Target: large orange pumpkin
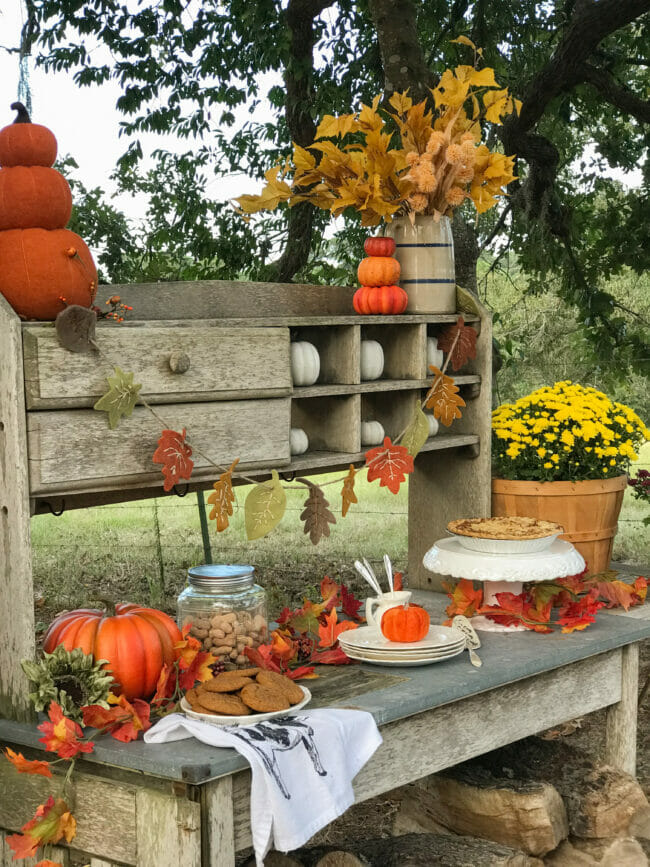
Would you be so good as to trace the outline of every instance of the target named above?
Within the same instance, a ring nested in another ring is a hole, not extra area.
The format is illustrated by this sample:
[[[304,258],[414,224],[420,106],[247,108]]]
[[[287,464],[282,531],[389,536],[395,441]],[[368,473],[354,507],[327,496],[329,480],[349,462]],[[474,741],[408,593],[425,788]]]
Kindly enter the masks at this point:
[[[43,641],[43,651],[51,653],[57,645],[62,645],[68,650],[79,648],[98,659],[105,659],[119,687],[114,691],[123,693],[127,699],[142,698],[147,699],[153,695],[163,665],[173,661],[175,644],[183,639],[175,622],[161,611],[130,604],[116,604],[114,614],[95,609],[80,609],[59,615],[48,628]]]
[[[386,610],[381,619],[380,626],[382,634],[390,641],[409,643],[422,640],[428,634],[430,623],[429,613],[422,607],[415,605],[404,605],[390,608]]]
[[[400,265],[397,260],[389,256],[370,256],[362,260],[359,264],[357,274],[359,282],[364,286],[384,286],[394,284],[399,280],[400,272]]]
[[[357,313],[366,314],[396,315],[405,312],[408,302],[408,294],[400,287],[395,285],[374,287],[363,286],[354,293],[353,300],[353,307]]]
[[[0,168],[0,230],[23,229],[38,227],[45,229],[62,229],[68,224],[72,210],[72,195],[67,181],[59,172],[51,168],[39,166],[17,166],[8,168]]]
[[[0,165],[7,167],[20,165],[45,166],[51,167],[55,161],[57,153],[57,142],[55,137],[49,129],[41,125],[31,123],[29,116],[24,106],[18,102],[11,104],[11,109],[19,112],[13,124],[0,129]]]

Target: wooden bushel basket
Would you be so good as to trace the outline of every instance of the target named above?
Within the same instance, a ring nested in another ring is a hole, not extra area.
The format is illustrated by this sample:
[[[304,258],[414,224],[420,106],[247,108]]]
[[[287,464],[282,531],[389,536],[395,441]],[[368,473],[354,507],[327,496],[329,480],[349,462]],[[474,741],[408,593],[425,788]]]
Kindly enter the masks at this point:
[[[617,528],[617,522],[627,484],[627,475],[621,475],[609,479],[572,482],[539,482],[492,479],[492,515],[497,516],[522,516],[557,522],[565,528],[565,534],[560,537],[573,543],[585,559],[589,574],[598,573],[608,569],[612,553],[613,543]]]

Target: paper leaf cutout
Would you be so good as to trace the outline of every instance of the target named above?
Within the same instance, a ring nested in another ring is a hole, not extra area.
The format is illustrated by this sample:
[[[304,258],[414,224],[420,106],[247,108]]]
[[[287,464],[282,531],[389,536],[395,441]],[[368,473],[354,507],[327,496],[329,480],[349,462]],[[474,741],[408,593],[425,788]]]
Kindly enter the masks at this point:
[[[430,370],[434,373],[435,379],[426,397],[426,407],[433,410],[434,416],[442,422],[445,426],[449,427],[455,418],[463,417],[459,407],[466,405],[462,397],[458,394],[459,389],[454,383],[453,378],[446,376],[436,366],[430,366]]]
[[[233,513],[233,503],[235,499],[232,483],[232,474],[239,460],[240,459],[236,459],[227,471],[219,476],[219,480],[213,484],[214,491],[207,499],[207,503],[214,505],[209,515],[209,520],[216,520],[216,528],[217,532],[224,531],[229,525],[229,518]]]
[[[162,473],[165,480],[163,486],[164,491],[170,491],[176,483],[182,480],[186,481],[190,479],[194,463],[191,459],[192,449],[186,441],[186,430],[184,427],[182,433],[167,429],[163,430],[158,441],[158,446],[152,457],[153,463],[162,464]]]
[[[476,358],[477,348],[477,333],[474,328],[465,325],[463,316],[459,316],[456,324],[449,326],[442,331],[438,338],[438,348],[447,354],[451,353],[450,362],[453,370],[458,370],[470,359]]]
[[[420,401],[416,401],[413,415],[406,430],[402,436],[401,445],[405,447],[414,459],[428,438],[429,434],[429,426],[427,418],[422,409]]]
[[[329,537],[330,533],[329,524],[335,524],[336,520],[333,514],[328,508],[329,504],[321,488],[305,479],[296,480],[308,486],[309,494],[304,503],[304,509],[299,518],[304,522],[304,533],[309,533],[310,540],[316,546],[323,536]]]
[[[392,444],[390,437],[385,437],[383,445],[371,449],[366,452],[367,478],[369,482],[379,479],[381,486],[386,486],[392,493],[397,494],[401,484],[409,473],[413,472],[414,467],[413,458],[404,446]]]
[[[263,537],[273,530],[281,520],[284,514],[286,506],[286,496],[276,470],[271,470],[272,480],[256,485],[247,496],[245,503],[245,523],[248,540],[253,540]]]
[[[345,517],[348,511],[349,507],[352,503],[359,503],[354,490],[356,471],[353,464],[350,464],[349,472],[343,483],[343,488],[341,493],[342,499],[342,517]]]
[[[95,340],[95,330],[97,319],[95,312],[88,308],[78,305],[70,305],[60,312],[55,319],[55,326],[59,342],[65,349],[77,353],[88,353],[99,349]]]
[[[115,375],[106,377],[110,388],[94,405],[94,410],[107,412],[109,425],[112,430],[116,428],[121,418],[130,416],[138,399],[138,393],[142,385],[133,383],[133,372],[123,372],[119,367],[115,367]]]

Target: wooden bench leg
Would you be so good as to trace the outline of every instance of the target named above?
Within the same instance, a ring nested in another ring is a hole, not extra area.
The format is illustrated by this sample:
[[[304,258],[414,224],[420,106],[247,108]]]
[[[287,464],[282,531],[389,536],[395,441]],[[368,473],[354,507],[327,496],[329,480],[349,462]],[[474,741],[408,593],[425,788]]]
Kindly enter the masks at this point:
[[[201,787],[202,805],[202,819],[204,830],[204,863],[213,867],[234,867],[235,857],[233,796],[232,776],[228,776],[209,782]]]
[[[184,867],[201,867],[201,826],[200,805],[184,798],[153,791],[141,789],[136,792],[136,828],[137,862],[138,867],[161,867],[161,865],[178,865]]]
[[[622,647],[621,700],[607,710],[605,758],[607,763],[634,776],[636,772],[637,713],[638,678],[639,666],[639,645],[636,643]]]

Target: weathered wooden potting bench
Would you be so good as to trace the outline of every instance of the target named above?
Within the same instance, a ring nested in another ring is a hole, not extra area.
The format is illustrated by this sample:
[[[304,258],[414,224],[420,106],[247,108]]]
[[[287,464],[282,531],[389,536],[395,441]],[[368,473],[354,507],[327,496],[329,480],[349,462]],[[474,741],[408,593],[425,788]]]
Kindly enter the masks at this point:
[[[30,530],[30,516],[48,510],[70,509],[160,495],[162,476],[151,460],[161,424],[142,406],[113,431],[92,407],[105,388],[112,363],[133,371],[145,397],[171,427],[189,429],[193,443],[226,465],[239,456],[239,470],[263,479],[272,467],[285,474],[323,472],[365,462],[359,435],[361,420],[377,419],[392,437],[405,427],[416,399],[427,388],[426,338],[457,318],[453,315],[405,315],[397,317],[357,317],[352,310],[350,288],[210,282],[107,287],[103,298],[118,292],[134,309],[134,319],[119,326],[99,322],[97,339],[102,356],[75,355],[60,348],[52,324],[22,323],[0,296],[0,641],[0,740],[29,753],[40,749],[20,660],[35,654]],[[609,706],[608,757],[617,765],[633,771],[636,730],[636,644],[650,633],[645,621],[607,617],[592,633],[561,639],[524,635],[489,636],[479,673],[459,658],[431,668],[386,671],[363,666],[327,671],[314,687],[315,703],[355,706],[374,712],[385,742],[358,778],[355,788],[359,801],[585,712]],[[250,844],[249,776],[237,754],[188,741],[169,746],[123,745],[105,737],[75,775],[77,834],[73,845],[97,867],[109,864],[232,866],[235,852]],[[459,308],[479,330],[478,355],[455,379],[467,403],[461,421],[426,442],[409,480],[409,585],[425,591],[436,590],[436,579],[420,565],[425,551],[454,517],[490,514],[491,327],[489,317],[473,298],[459,291]],[[19,774],[5,761],[0,762],[0,828],[17,831],[51,787],[51,781]],[[320,349],[322,375],[313,387],[293,387],[290,370],[290,339],[307,339]],[[360,380],[360,340],[366,336],[382,343],[386,367],[380,381]],[[208,488],[214,480],[214,469],[197,454],[191,489]],[[311,450],[301,456],[290,455],[289,432],[292,425],[307,431]],[[8,863],[9,849],[0,838],[0,864]],[[426,594],[426,605],[440,606],[437,594]],[[61,849],[56,856],[66,864],[70,853]]]

